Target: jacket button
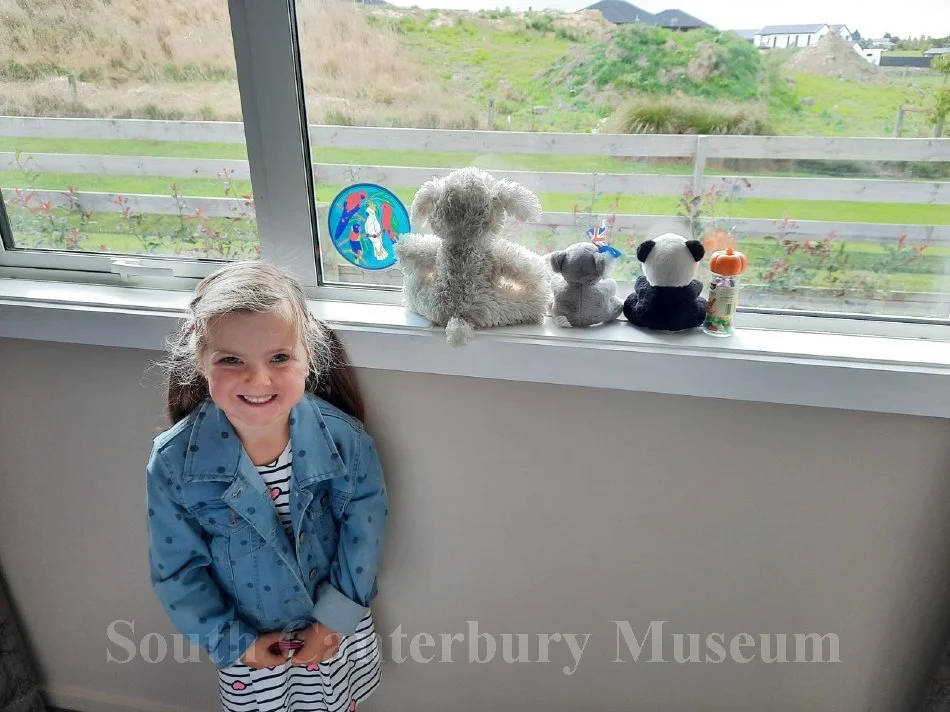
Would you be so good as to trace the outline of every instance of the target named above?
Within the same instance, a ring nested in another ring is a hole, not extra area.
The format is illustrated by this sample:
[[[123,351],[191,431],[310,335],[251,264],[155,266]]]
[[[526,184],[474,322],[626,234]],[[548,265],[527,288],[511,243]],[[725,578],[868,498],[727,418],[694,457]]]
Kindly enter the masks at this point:
[[[325,508],[328,506],[329,502],[329,497],[327,493],[324,493],[321,499],[321,506]]]
[[[312,581],[316,579],[317,573],[316,569],[312,569],[309,575],[310,580]]]

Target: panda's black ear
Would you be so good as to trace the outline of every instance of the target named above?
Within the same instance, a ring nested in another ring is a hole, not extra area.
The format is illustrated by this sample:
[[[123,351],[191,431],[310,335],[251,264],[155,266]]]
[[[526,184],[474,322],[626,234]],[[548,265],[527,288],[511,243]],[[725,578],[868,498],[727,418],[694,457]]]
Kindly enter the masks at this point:
[[[645,240],[638,245],[636,254],[639,261],[644,263],[655,245],[655,240]]]
[[[692,255],[695,261],[698,262],[703,259],[705,253],[705,249],[702,243],[697,240],[689,240],[685,243],[687,248]]]

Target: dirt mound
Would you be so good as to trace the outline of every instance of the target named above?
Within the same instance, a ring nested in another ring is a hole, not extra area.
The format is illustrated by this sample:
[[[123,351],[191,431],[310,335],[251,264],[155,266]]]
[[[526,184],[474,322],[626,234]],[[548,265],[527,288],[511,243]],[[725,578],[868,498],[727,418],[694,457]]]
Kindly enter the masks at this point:
[[[600,38],[611,28],[611,24],[606,20],[600,11],[583,10],[573,13],[559,13],[554,20],[554,26],[557,30],[561,28],[573,31],[582,36],[592,36]]]
[[[794,71],[860,82],[872,82],[878,78],[878,69],[855,51],[852,45],[835,34],[826,34],[815,44],[799,52],[789,61],[788,68]]]

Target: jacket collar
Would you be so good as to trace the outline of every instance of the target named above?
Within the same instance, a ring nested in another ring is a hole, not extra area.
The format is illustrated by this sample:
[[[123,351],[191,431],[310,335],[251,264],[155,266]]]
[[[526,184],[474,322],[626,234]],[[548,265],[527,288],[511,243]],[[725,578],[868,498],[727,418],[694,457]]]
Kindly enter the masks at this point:
[[[229,480],[240,474],[243,468],[255,469],[233,427],[222,410],[208,398],[198,406],[195,413],[182,475],[183,481],[210,480]],[[292,409],[290,417],[291,444],[293,451],[293,474],[298,487],[305,487],[327,479],[345,474],[345,468],[320,409],[320,398],[306,392],[304,396]],[[247,478],[253,483],[256,478]]]

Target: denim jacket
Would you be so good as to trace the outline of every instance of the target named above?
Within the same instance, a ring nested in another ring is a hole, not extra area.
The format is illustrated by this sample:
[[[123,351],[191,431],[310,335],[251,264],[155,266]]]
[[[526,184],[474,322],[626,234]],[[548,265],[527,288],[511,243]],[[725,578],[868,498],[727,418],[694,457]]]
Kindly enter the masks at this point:
[[[387,493],[373,441],[359,422],[308,392],[291,411],[290,428],[293,458],[290,494],[293,540],[281,523],[261,477],[224,413],[209,399],[156,439],[147,466],[147,501],[151,584],[175,626],[183,633],[197,638],[217,667],[227,667],[237,661],[260,633],[298,627],[318,621],[344,636],[354,632],[376,594],[376,578],[388,512]]]

